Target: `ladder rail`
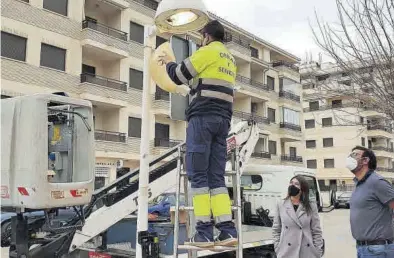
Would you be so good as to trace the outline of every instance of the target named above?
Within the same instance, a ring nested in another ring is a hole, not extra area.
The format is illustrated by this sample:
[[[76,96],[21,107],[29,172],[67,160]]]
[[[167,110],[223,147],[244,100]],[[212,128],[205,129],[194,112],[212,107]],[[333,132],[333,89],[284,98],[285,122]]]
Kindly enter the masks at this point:
[[[237,235],[238,240],[238,244],[236,253],[236,257],[238,258],[242,258],[243,256],[243,242],[242,233],[243,235],[242,228],[242,218],[241,209],[242,205],[241,198],[241,189],[240,185],[241,179],[240,168],[240,164],[238,148],[235,148],[234,153],[235,159],[234,157],[235,168],[236,174],[232,177],[236,180],[233,180],[233,191],[234,200],[236,200],[235,204],[238,208],[235,212],[236,225],[238,236]]]
[[[181,150],[179,147],[178,152],[177,168],[176,181],[176,200],[175,205],[176,205],[175,209],[174,224],[174,240],[173,253],[174,257],[178,257],[178,249],[179,229],[179,216],[180,196],[181,174]]]

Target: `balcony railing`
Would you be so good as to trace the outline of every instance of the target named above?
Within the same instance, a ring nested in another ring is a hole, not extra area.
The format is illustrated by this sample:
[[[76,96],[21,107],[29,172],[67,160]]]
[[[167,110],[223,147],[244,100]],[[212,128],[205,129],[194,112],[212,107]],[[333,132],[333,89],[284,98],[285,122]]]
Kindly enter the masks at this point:
[[[134,1],[149,8],[149,9],[156,10],[157,10],[158,6],[158,2],[157,2],[153,0],[132,0]]]
[[[378,168],[377,166],[376,171],[387,172],[394,172],[394,168],[379,167]]]
[[[155,96],[155,100],[160,100],[169,101],[170,99],[170,94],[167,92],[160,92],[156,91]]]
[[[271,154],[267,152],[254,152],[250,155],[255,158],[267,159],[271,159]]]
[[[126,141],[126,134],[124,133],[107,131],[99,130],[95,130],[95,138],[96,140],[107,141],[125,143]]]
[[[346,108],[350,108],[355,107],[353,108],[357,107],[357,104],[353,103],[346,103],[344,104],[328,105],[316,107],[312,107],[304,108],[303,111],[306,112],[321,111],[333,109]]]
[[[242,120],[247,120],[245,121],[252,120],[258,123],[269,124],[271,123],[267,117],[260,116],[253,113],[248,113],[240,111],[236,111],[236,109],[233,113],[233,116],[240,118]]]
[[[126,41],[127,41],[127,33],[113,28],[111,28],[103,24],[98,23],[95,21],[88,20],[84,20],[82,23],[82,29],[89,28],[97,31],[110,36]]]
[[[264,84],[261,82],[255,81],[251,79],[241,75],[237,75],[236,78],[237,81],[248,85],[260,90],[270,91],[268,85]]]
[[[273,67],[284,66],[297,72],[299,72],[299,68],[293,64],[283,61],[274,61],[272,64]]]
[[[301,131],[301,127],[298,125],[293,124],[284,122],[281,122],[280,124],[280,128],[283,128],[292,130],[297,131]]]
[[[230,33],[227,33],[226,32],[224,41],[228,43],[229,42],[233,42],[239,45],[248,49],[250,48],[250,42],[246,39],[240,36],[237,36]]]
[[[391,128],[387,125],[388,126],[384,125],[368,125],[367,128],[367,130],[379,130],[384,131],[390,133],[392,133],[393,132]]]
[[[287,98],[288,99],[298,102],[300,102],[300,96],[297,95],[293,93],[287,91],[283,91],[283,90],[279,92],[279,97]]]
[[[376,151],[380,151],[393,152],[394,154],[394,149],[392,148],[381,146],[375,146],[371,148],[372,150]]]
[[[303,162],[303,158],[300,156],[285,155],[281,155],[281,160],[284,161],[297,162],[301,163]]]
[[[182,142],[181,140],[164,139],[156,138],[154,140],[154,146],[157,147],[162,147],[171,148],[176,146]]]
[[[84,74],[81,74],[81,83],[85,83],[85,82],[94,84],[110,88],[123,91],[127,91],[127,83],[125,82],[120,81],[108,78],[95,75],[86,73],[82,73]]]

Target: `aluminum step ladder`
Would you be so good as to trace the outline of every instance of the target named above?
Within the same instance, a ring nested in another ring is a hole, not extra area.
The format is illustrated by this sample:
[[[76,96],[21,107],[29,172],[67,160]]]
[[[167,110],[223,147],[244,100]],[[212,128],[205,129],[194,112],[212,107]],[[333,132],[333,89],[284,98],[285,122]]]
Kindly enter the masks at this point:
[[[188,180],[184,165],[185,147],[177,149],[179,150],[178,168],[176,178],[176,199],[174,221],[174,238],[173,257],[178,257],[178,250],[188,250],[188,258],[197,258],[197,251],[207,250],[218,253],[221,252],[236,251],[236,258],[243,258],[242,225],[242,211],[241,192],[240,181],[241,183],[239,164],[239,152],[238,147],[231,150],[229,154],[230,156],[232,171],[226,171],[225,176],[231,177],[231,179],[233,190],[233,201],[232,210],[234,211],[235,223],[238,234],[238,245],[234,247],[216,246],[208,248],[204,248],[186,245],[178,245],[179,237],[179,223],[180,211],[187,211],[186,228],[187,234],[189,239],[195,234],[195,222],[192,203],[192,197],[189,193],[190,183]],[[185,206],[180,206],[180,191],[182,179],[183,179],[184,183]]]

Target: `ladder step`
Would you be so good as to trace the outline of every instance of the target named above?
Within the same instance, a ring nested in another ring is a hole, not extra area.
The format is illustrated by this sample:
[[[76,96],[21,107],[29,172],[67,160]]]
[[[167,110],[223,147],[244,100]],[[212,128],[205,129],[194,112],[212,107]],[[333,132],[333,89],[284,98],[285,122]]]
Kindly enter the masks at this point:
[[[195,209],[191,206],[180,206],[179,209],[179,211],[192,211]],[[232,206],[232,210],[238,210],[238,207],[236,206]],[[175,206],[172,206],[171,209],[171,211],[175,211]]]
[[[237,251],[237,247],[233,247],[217,246],[206,248],[193,246],[187,245],[180,245],[179,244],[178,249],[187,250],[198,250],[196,251],[203,250],[207,250],[216,252],[225,251]]]

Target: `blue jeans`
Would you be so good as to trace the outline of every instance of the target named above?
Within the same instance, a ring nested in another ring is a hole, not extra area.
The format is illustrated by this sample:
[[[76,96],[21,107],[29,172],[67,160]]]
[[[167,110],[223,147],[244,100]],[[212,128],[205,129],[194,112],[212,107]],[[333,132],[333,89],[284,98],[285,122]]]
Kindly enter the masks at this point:
[[[386,245],[377,245],[361,246],[357,246],[357,258],[394,258],[394,244],[388,244]]]

